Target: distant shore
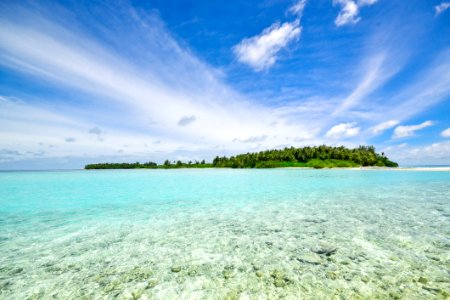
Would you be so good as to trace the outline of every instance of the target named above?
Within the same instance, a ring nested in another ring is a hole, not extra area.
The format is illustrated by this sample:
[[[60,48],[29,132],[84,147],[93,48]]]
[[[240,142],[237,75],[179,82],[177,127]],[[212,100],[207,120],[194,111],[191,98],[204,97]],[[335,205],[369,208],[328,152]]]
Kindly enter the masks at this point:
[[[243,169],[257,169],[261,170],[268,169],[287,169],[310,170],[351,170],[360,171],[373,170],[378,171],[382,170],[397,171],[427,171],[446,172],[450,172],[450,166],[442,167],[398,167],[394,168],[390,167],[383,167],[364,166],[360,167],[333,167],[329,168],[325,167],[324,168],[304,167],[288,167],[266,168],[240,168]],[[172,168],[158,168],[154,169],[148,168],[143,168],[121,169],[80,169],[83,170],[93,171],[100,170],[98,171],[107,170],[175,170],[173,169],[182,170],[194,170],[205,169],[209,170],[214,169],[235,169],[237,168],[226,167],[218,168],[210,166],[211,167],[193,168],[188,167]]]
[[[137,169],[141,168],[154,169],[200,168],[207,168],[211,167],[218,168],[259,168],[302,167],[319,169],[324,168],[356,168],[362,166],[389,167],[398,167],[398,164],[388,159],[383,152],[380,154],[376,152],[374,146],[359,146],[358,148],[350,149],[343,146],[335,147],[323,145],[319,146],[298,148],[291,147],[289,148],[268,150],[258,152],[241,154],[229,157],[223,156],[222,157],[216,156],[210,164],[204,160],[183,162],[181,160],[173,161],[165,160],[163,164],[150,161],[143,163],[138,162],[132,163],[101,163],[87,164],[84,169]]]
[[[450,171],[450,166],[445,166],[447,167],[407,167],[389,168],[385,168],[388,169],[392,170],[409,171]],[[368,167],[366,168],[371,168],[369,167]],[[384,169],[383,167],[382,169]]]
[[[383,170],[402,171],[450,171],[450,166],[436,167],[398,167],[394,168],[386,167],[366,166],[366,167],[346,168],[342,168],[342,169],[363,170]]]

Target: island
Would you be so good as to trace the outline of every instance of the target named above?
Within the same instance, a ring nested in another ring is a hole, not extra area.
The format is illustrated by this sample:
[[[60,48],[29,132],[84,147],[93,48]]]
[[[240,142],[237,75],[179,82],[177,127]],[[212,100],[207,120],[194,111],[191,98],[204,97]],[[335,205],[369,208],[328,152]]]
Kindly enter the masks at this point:
[[[142,163],[138,162],[132,163],[105,163],[87,164],[84,168],[88,170],[95,169],[165,169],[188,168],[278,168],[289,167],[330,168],[345,168],[374,166],[379,167],[398,167],[397,163],[390,160],[386,157],[384,153],[377,153],[374,146],[359,146],[358,148],[350,149],[343,146],[337,147],[323,145],[319,146],[309,146],[300,148],[290,147],[236,155],[228,157],[224,156],[220,157],[216,156],[210,164],[204,160],[191,162],[173,161],[165,160],[163,164],[159,165],[155,162],[151,162]]]

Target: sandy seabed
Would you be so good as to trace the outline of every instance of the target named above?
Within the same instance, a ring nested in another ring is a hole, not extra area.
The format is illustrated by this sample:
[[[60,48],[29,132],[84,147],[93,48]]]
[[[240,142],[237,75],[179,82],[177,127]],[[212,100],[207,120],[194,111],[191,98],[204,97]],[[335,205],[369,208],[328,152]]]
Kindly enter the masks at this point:
[[[234,205],[198,203],[195,207],[174,203],[164,211],[152,212],[152,208],[144,205],[133,211],[116,209],[101,218],[87,210],[78,219],[56,212],[36,218],[34,228],[16,226],[15,233],[3,227],[0,243],[0,299],[309,299],[448,299],[450,294],[450,194],[431,184],[427,186],[415,185],[413,181],[409,188],[386,186],[377,187],[378,194],[373,191],[317,188],[307,191],[308,197],[299,202],[283,197],[276,201],[272,196],[258,201],[242,201]],[[16,215],[17,220],[9,219],[8,226],[14,222],[26,222]]]

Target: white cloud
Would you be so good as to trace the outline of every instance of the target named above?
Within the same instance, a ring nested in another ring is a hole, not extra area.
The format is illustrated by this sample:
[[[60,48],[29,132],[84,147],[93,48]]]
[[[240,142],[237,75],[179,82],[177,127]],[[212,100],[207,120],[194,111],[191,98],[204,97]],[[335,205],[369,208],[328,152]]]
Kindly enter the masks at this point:
[[[299,38],[302,28],[301,28],[299,19],[292,22],[286,22],[282,24],[276,23],[267,28],[259,35],[249,38],[243,40],[233,48],[234,53],[240,62],[248,65],[257,71],[259,71],[271,67],[276,61],[278,52],[289,44],[288,43]]]
[[[435,9],[435,14],[436,16],[440,14],[449,8],[450,8],[450,2],[442,2],[442,3],[434,7]]]
[[[414,135],[416,131],[420,130],[433,125],[433,121],[426,121],[422,123],[417,125],[404,126],[400,126],[396,127],[393,134],[393,138],[402,138],[412,136]]]
[[[449,138],[450,136],[450,128],[449,128],[445,129],[445,130],[441,132],[441,136],[444,137]]]
[[[372,133],[376,135],[379,134],[380,134],[386,130],[391,128],[399,124],[399,121],[395,120],[388,120],[390,121],[383,122],[375,126],[371,129]]]
[[[302,14],[305,6],[306,4],[306,0],[300,0],[297,2],[288,9],[288,13],[289,12],[293,14],[298,15],[301,17]]]
[[[389,147],[379,150],[386,153],[389,158],[395,161],[400,163],[400,165],[414,166],[421,165],[450,165],[450,141],[443,141],[445,142],[434,143],[426,145],[420,146],[411,146],[403,144]]]
[[[170,159],[170,153],[178,151],[189,151],[195,153],[247,152],[249,143],[229,143],[235,138],[243,141],[253,137],[267,136],[261,143],[261,147],[270,148],[285,142],[285,137],[294,137],[300,132],[310,132],[313,125],[306,122],[288,122],[286,114],[276,113],[274,108],[252,102],[221,81],[221,77],[216,70],[200,61],[189,51],[181,48],[161,24],[148,17],[128,19],[125,13],[116,26],[130,28],[123,37],[120,28],[109,28],[114,33],[107,37],[120,44],[123,53],[108,50],[110,44],[103,44],[102,39],[93,39],[93,35],[80,30],[81,26],[69,18],[64,18],[64,27],[50,13],[29,11],[14,8],[14,13],[0,17],[0,65],[19,74],[26,74],[31,82],[45,82],[45,87],[54,92],[53,99],[39,99],[34,96],[21,95],[21,103],[11,101],[13,95],[0,98],[0,149],[9,149],[25,153],[37,147],[41,143],[55,146],[45,150],[45,157],[87,157],[115,155],[121,151],[123,155],[140,155],[148,157],[150,153],[164,152]],[[275,40],[287,30],[290,37],[298,35],[300,31],[299,22],[291,22],[278,27],[268,35]],[[61,100],[67,95],[77,94],[77,103]],[[309,140],[300,143],[309,144],[317,142]],[[66,138],[73,138],[75,142],[67,142]],[[131,145],[125,149],[124,144]],[[137,55],[126,55],[131,52]]]
[[[342,123],[332,127],[325,135],[325,137],[332,139],[336,139],[353,137],[359,134],[361,128],[357,127],[356,128],[357,123]]]
[[[334,3],[342,5],[342,8],[335,20],[335,24],[338,26],[342,26],[348,24],[353,24],[357,23],[360,19],[358,15],[359,11],[358,5],[353,1],[347,0],[335,0]]]
[[[361,0],[357,1],[351,0],[333,0],[333,5],[340,5],[342,8],[335,20],[336,26],[341,26],[349,24],[355,24],[360,21],[359,13],[360,7],[365,6],[369,6],[377,2],[377,0]]]

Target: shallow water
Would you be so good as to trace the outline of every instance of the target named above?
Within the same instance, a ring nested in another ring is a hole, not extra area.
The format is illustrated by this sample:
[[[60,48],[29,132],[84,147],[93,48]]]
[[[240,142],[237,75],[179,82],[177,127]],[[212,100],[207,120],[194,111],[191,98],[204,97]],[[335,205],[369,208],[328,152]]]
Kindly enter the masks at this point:
[[[323,170],[277,169],[270,170],[188,169],[180,170],[78,171],[62,172],[0,172],[0,299],[108,299],[113,298],[148,299],[322,299],[377,298],[432,299],[447,298],[450,292],[450,172],[367,170]]]

